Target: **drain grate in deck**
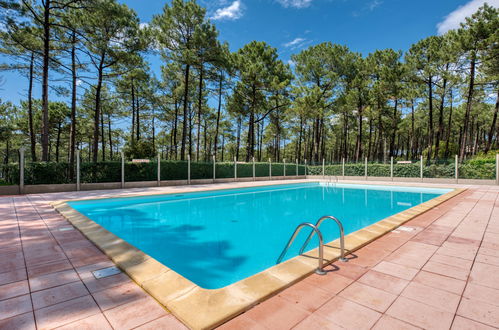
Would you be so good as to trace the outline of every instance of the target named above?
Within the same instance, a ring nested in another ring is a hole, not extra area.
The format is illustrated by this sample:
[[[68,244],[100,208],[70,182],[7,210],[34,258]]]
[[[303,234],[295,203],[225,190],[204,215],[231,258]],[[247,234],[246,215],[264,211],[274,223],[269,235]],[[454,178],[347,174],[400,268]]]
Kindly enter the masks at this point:
[[[94,277],[98,279],[107,277],[119,274],[122,271],[118,268],[113,266],[114,267],[110,267],[97,270],[96,270],[91,273],[95,276]]]
[[[61,227],[63,228],[59,228],[59,231],[65,232],[63,231],[69,231],[74,230],[74,227]]]

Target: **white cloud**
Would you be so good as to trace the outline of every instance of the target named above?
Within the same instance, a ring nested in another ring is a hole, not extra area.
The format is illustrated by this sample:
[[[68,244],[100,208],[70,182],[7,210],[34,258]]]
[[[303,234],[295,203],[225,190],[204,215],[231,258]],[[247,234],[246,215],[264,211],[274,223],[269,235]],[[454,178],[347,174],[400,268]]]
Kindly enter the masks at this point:
[[[292,67],[293,67],[297,64],[292,60],[291,59],[287,61],[287,64],[291,66]]]
[[[243,6],[241,0],[237,0],[233,2],[229,6],[222,8],[217,9],[212,17],[213,20],[235,20],[241,18],[243,14]]]
[[[296,47],[302,44],[306,41],[306,39],[298,37],[291,41],[284,44],[284,47],[288,48],[291,47]]]
[[[439,35],[445,34],[446,32],[450,30],[459,28],[461,23],[465,21],[465,18],[470,16],[477,11],[485,2],[494,7],[499,7],[499,0],[472,0],[467,3],[459,7],[446,16],[443,21],[439,22],[437,25],[437,30]]]
[[[289,7],[300,8],[304,8],[310,6],[313,0],[277,0],[278,3],[287,8]]]
[[[139,28],[142,29],[149,27],[149,23],[145,22],[141,22],[139,25]]]
[[[375,0],[368,3],[368,8],[371,12],[372,11],[383,4],[383,1],[379,0]]]

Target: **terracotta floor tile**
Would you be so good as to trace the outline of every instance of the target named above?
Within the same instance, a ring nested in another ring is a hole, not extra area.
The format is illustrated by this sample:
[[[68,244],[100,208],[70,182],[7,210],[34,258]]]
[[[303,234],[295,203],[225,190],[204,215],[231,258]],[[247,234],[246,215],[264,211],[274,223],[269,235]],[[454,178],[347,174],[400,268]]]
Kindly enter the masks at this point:
[[[118,329],[130,329],[154,320],[167,314],[167,312],[153,299],[148,297],[136,300],[125,304],[103,312],[113,328]]]
[[[40,309],[35,310],[35,317],[38,329],[50,329],[69,324],[76,321],[81,320],[93,315],[100,313],[100,311],[90,295],[78,298]]]
[[[296,307],[294,303],[289,302],[289,301],[278,296],[274,296],[258,305],[245,313],[247,317],[251,318],[259,324],[270,329],[289,329],[296,325],[308,316],[310,313],[298,307]]]
[[[321,316],[342,327],[348,329],[370,329],[376,322],[380,318],[382,314],[363,306],[341,297],[337,296],[321,307],[316,313],[317,316]]]
[[[414,279],[414,282],[426,285],[430,287],[443,290],[459,295],[461,295],[466,285],[465,281],[442,275],[428,272],[424,271],[420,271]]]
[[[132,301],[149,297],[137,284],[131,282],[126,284],[114,287],[91,294],[97,302],[101,310],[107,310]]]
[[[25,268],[21,268],[15,270],[2,273],[0,273],[0,285],[3,285],[11,283],[20,281],[25,280],[27,279],[26,270]]]
[[[315,314],[312,314],[299,323],[296,327],[292,328],[295,330],[309,330],[313,329],[330,330],[336,330],[345,329],[323,317],[321,317]],[[230,328],[236,330],[242,329],[246,329],[244,328]]]
[[[386,310],[396,298],[397,296],[393,294],[387,292],[367,285],[356,282],[354,282],[340,293],[339,296],[367,307],[382,313],[386,311]]]
[[[22,281],[20,281],[7,284],[0,286],[0,300],[2,300],[10,298],[27,294],[29,294],[29,288],[27,279]]]
[[[499,257],[491,256],[483,254],[479,252],[477,255],[476,260],[476,262],[478,262],[496,266],[499,266]]]
[[[437,253],[430,258],[430,261],[436,262],[444,264],[453,266],[467,270],[470,270],[473,263],[473,261],[456,257],[439,254]]]
[[[130,279],[125,273],[121,273],[107,277],[96,279],[91,272],[87,272],[86,274],[80,275],[84,283],[88,290],[92,293],[118,286],[133,283]]]
[[[419,269],[412,268],[405,266],[384,261],[374,267],[373,270],[407,280],[412,280],[417,273]]]
[[[474,265],[470,275],[470,282],[476,284],[493,288],[499,289],[499,267],[487,264],[476,262]]]
[[[399,297],[391,306],[387,311],[386,314],[416,326],[428,329],[448,329],[450,326],[455,314],[446,312],[416,301],[403,297]]]
[[[28,276],[31,277],[35,277],[61,271],[68,270],[73,268],[69,260],[65,259],[66,260],[61,260],[41,265],[33,266],[28,266],[27,271],[28,269]]]
[[[300,281],[278,294],[278,296],[287,300],[299,307],[309,312],[313,312],[329,300],[335,296],[335,293],[330,292],[315,286],[311,285],[304,281]]]
[[[328,272],[329,271],[334,274],[339,275],[355,280],[360,277],[368,271],[368,268],[348,262],[343,262],[339,261],[325,268]]]
[[[11,330],[34,330],[36,329],[34,317],[32,311],[27,313],[23,314],[12,317],[6,319],[0,320],[0,329]]]
[[[484,324],[456,315],[456,316],[452,325],[451,329],[454,330],[490,330],[495,329],[497,328],[490,327]]]
[[[55,273],[52,273],[35,277],[29,278],[30,287],[33,292],[61,285],[68,283],[74,282],[80,280],[77,274],[74,270],[70,269],[71,270],[67,270]]]
[[[89,294],[88,290],[85,287],[81,281],[74,282],[51,288],[35,292],[32,293],[32,298],[34,309],[38,309],[42,308],[87,295]]]
[[[108,322],[104,316],[104,315],[99,313],[83,319],[73,322],[61,327],[57,328],[57,330],[73,330],[77,329],[94,330],[111,330],[113,329]]]
[[[397,319],[384,314],[378,321],[372,329],[375,330],[414,330],[421,329],[412,325]]]
[[[188,330],[188,328],[183,325],[180,321],[176,319],[173,315],[170,314],[165,316],[145,324],[134,329],[141,330]],[[244,329],[249,329],[245,327]],[[258,328],[253,328],[256,329]]]
[[[479,252],[480,253],[486,255],[495,257],[499,257],[499,250],[496,250],[483,247],[480,247]]]
[[[469,271],[458,267],[453,266],[435,262],[429,261],[423,268],[424,271],[426,271],[455,278],[461,280],[466,280],[468,277]]]
[[[463,296],[464,297],[475,300],[480,300],[487,303],[497,306],[499,306],[499,290],[488,287],[483,286],[472,283],[468,283],[464,291]]]
[[[334,273],[329,273],[326,275],[321,275],[313,274],[309,276],[302,281],[311,285],[312,286],[320,288],[331,293],[336,294],[353,282],[354,281],[350,278],[345,277]]]
[[[495,306],[481,301],[473,299],[463,298],[460,304],[458,309],[457,314],[472,320],[486,324],[490,326],[497,327],[499,324],[499,306]]]
[[[461,296],[456,294],[445,291],[432,287],[427,286],[416,282],[411,282],[400,295],[404,296],[404,297],[418,301],[427,305],[432,306],[446,312],[452,313],[454,314],[456,310],[460,300]]]
[[[32,311],[32,306],[30,296],[29,294],[23,296],[12,298],[0,301],[0,320],[5,319]]]
[[[267,328],[261,325],[257,322],[250,318],[249,318],[245,313],[231,320],[230,320],[224,324],[217,328],[217,329],[224,330],[237,330],[241,329],[256,330],[268,330]],[[148,325],[149,324],[145,324],[144,327]],[[155,329],[150,329],[153,330]]]
[[[373,270],[370,270],[359,279],[358,282],[392,293],[398,295],[408,285],[409,281],[393,276]]]

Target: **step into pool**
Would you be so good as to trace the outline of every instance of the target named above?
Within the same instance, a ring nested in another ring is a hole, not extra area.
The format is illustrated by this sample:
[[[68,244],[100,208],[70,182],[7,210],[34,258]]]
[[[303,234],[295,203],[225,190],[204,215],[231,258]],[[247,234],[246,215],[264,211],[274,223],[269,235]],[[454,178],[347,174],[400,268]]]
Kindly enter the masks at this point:
[[[114,234],[204,289],[219,289],[274,266],[281,252],[297,225],[303,222],[314,222],[323,215],[334,215],[344,224],[345,236],[390,216],[449,192],[451,189],[441,189],[388,186],[341,184],[312,182],[308,183],[285,184],[233,189],[171,194],[75,201],[67,202],[70,206]],[[339,238],[338,227],[332,222],[324,222],[321,227],[325,243]],[[283,260],[295,257],[299,252],[300,246],[310,231],[304,228]],[[317,237],[309,243],[308,250],[318,246]]]

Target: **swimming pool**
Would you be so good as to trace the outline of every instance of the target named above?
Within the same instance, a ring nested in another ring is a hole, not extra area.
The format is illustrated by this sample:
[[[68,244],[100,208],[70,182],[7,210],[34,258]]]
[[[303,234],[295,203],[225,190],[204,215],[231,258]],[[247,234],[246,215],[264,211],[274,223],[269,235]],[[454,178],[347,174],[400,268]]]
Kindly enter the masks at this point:
[[[177,194],[103,199],[67,202],[70,206],[103,227],[202,288],[211,289],[221,288],[260,272],[274,265],[284,246],[297,225],[305,221],[314,222],[323,215],[332,215],[342,221],[346,235],[407,209],[449,192],[450,189],[413,188],[396,186],[357,185],[341,184],[331,185],[317,182],[278,185]],[[338,228],[332,223],[324,222],[321,228],[326,243],[339,237]],[[295,257],[309,230],[303,230],[284,259]],[[312,249],[318,245],[315,237],[308,248]]]

